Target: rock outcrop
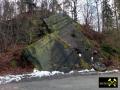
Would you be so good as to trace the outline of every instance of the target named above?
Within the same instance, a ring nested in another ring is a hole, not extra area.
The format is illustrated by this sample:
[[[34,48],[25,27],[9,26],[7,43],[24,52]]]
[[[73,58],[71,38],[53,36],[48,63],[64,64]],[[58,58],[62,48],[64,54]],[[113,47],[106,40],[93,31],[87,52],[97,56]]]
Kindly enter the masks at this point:
[[[70,17],[58,14],[51,16],[43,21],[45,22],[45,23],[48,29],[52,32],[48,34],[38,41],[30,45],[23,50],[22,54],[22,58],[25,60],[31,61],[35,67],[39,69],[40,70],[57,70],[65,72],[67,72],[74,69],[79,69],[83,68],[81,64],[81,60],[85,62],[83,63],[82,64],[88,65],[85,67],[89,67],[90,68],[92,66],[93,62],[91,62],[91,57],[93,56],[92,51],[94,47],[90,41],[88,40],[86,36],[84,36],[80,29],[80,25],[72,20]],[[98,56],[94,62],[98,62],[99,60],[99,54]],[[96,65],[95,63],[94,67]]]

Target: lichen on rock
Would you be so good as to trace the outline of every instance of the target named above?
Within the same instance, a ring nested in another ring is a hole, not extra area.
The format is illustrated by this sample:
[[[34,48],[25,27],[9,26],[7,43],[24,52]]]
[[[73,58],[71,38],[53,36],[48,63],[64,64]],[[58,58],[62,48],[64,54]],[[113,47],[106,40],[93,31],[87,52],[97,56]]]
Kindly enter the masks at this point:
[[[50,34],[46,34],[43,38],[36,42],[30,45],[23,50],[22,58],[23,56],[25,60],[28,60],[32,62],[34,66],[38,68],[40,70],[57,70],[67,72],[73,69],[80,69],[80,60],[84,60],[85,63],[88,63],[84,66],[91,64],[91,62],[90,60],[92,56],[92,48],[93,48],[92,44],[84,35],[81,31],[82,30],[78,30],[78,26],[77,29],[75,23],[70,17],[66,16],[64,16],[60,14],[56,14],[56,15],[51,16],[48,18],[44,20],[48,28],[52,31]],[[80,54],[81,56],[81,57],[79,56]],[[76,51],[77,50],[79,51]]]

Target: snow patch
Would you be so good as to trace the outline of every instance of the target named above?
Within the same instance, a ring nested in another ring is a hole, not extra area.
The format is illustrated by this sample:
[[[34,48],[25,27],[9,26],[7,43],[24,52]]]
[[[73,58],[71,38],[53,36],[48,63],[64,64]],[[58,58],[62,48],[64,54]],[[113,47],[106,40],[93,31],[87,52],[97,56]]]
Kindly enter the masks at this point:
[[[64,72],[54,71],[53,72],[52,70],[51,75],[56,75],[60,74],[64,75]]]
[[[90,70],[87,69],[78,71],[80,73],[86,72],[90,72]]]
[[[102,74],[107,73],[118,73],[120,71],[116,69],[114,69],[114,70],[102,72],[98,72],[100,73],[104,73]]]
[[[48,71],[36,71],[38,72],[34,72],[28,75],[31,77],[41,77],[46,76],[50,76],[50,72]]]
[[[95,68],[94,70],[93,68],[89,71],[94,72],[95,72]]]
[[[63,72],[55,71],[49,72],[51,71],[40,71],[36,69],[35,70],[34,68],[33,73],[28,74],[16,75],[10,75],[4,76],[0,76],[0,84],[6,84],[14,81],[17,82],[25,78],[29,78],[30,79],[31,78],[38,77],[42,78],[40,77],[47,77],[56,75],[60,74],[64,75],[64,73]],[[25,77],[26,76],[28,77]]]
[[[21,75],[9,75],[7,76],[0,76],[0,84],[4,84],[12,82],[12,81],[16,81],[17,82],[21,80],[23,76]]]
[[[73,70],[69,72],[69,74],[73,74],[75,72]]]
[[[51,71],[53,72],[47,71],[40,71],[36,69],[34,69],[32,73],[28,74],[16,75],[12,75],[0,76],[0,84],[6,84],[14,81],[17,82],[21,81],[22,79],[26,78],[30,79],[31,78],[38,77],[42,78],[40,77],[48,77],[56,75],[67,75],[63,72],[57,71]],[[86,74],[97,73],[101,74],[101,73],[105,74],[103,73],[116,73],[120,71],[116,69],[115,69],[111,71],[100,72],[96,72],[93,68],[89,70],[88,69],[77,71],[75,71],[73,70],[66,74],[75,74],[73,73],[77,72],[81,74]]]
[[[112,71],[114,72],[118,72],[120,71],[116,69],[114,70]]]

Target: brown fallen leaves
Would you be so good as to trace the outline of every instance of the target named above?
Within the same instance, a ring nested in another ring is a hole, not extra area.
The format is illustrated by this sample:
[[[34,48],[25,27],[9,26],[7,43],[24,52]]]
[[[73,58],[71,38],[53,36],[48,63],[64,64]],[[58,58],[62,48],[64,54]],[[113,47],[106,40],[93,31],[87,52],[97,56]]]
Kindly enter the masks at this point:
[[[29,62],[25,63],[27,64],[22,65],[23,61],[24,62],[21,58],[21,53],[22,49],[26,46],[24,45],[15,45],[14,48],[11,48],[5,52],[0,54],[0,75],[15,74],[21,74],[25,73],[32,72],[33,68],[34,68],[32,64]]]

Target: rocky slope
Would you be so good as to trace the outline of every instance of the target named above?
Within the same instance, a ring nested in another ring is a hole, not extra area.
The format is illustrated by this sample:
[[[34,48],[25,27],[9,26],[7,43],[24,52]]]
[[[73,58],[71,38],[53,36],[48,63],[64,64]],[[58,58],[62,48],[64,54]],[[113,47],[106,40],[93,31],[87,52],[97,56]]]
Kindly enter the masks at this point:
[[[23,59],[32,62],[34,66],[40,70],[56,70],[65,72],[76,69],[90,68],[94,66],[95,69],[96,67],[96,70],[106,70],[105,66],[101,63],[100,58],[102,58],[101,54],[95,49],[94,48],[94,44],[83,34],[79,24],[73,21],[70,17],[59,14],[55,14],[57,15],[53,15],[48,18],[44,20],[47,26],[47,27],[51,32],[38,41],[30,45],[23,50],[22,55]]]
[[[15,24],[14,22],[14,25],[21,26],[20,29],[21,31],[17,32],[17,36],[16,40],[18,45],[15,45],[15,47],[10,47],[5,51],[7,52],[2,53],[0,57],[0,68],[1,66],[0,73],[1,75],[10,74],[18,74],[23,73],[32,72],[33,68],[35,67],[39,69],[40,70],[48,70],[52,71],[53,70],[57,70],[65,72],[67,72],[71,70],[77,70],[84,69],[88,68],[89,69],[93,67],[97,70],[102,71],[110,68],[110,69],[117,68],[119,69],[120,65],[120,56],[119,41],[120,37],[115,34],[120,32],[111,31],[103,33],[99,33],[92,30],[87,26],[81,25],[76,22],[75,22],[68,16],[63,15],[59,14],[56,14],[43,19],[44,18],[41,19],[38,14],[38,16],[31,16],[27,17],[26,15],[22,17],[17,18],[13,19],[13,21],[17,19],[18,22]],[[25,30],[21,30],[24,29],[25,27]],[[12,22],[12,20],[11,21],[8,22]],[[22,22],[23,24],[20,23]]]

